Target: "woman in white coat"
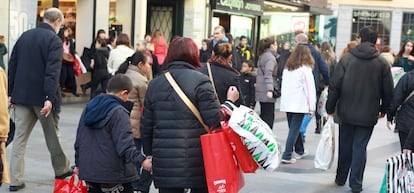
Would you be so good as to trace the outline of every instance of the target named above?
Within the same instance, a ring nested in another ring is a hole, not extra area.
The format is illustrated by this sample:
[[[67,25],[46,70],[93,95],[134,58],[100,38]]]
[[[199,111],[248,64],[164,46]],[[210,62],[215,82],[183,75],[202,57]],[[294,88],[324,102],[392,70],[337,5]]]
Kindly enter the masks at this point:
[[[281,92],[280,111],[286,112],[289,128],[289,132],[287,138],[284,152],[282,156],[282,163],[290,164],[295,163],[297,159],[301,159],[305,154],[302,138],[300,137],[300,129],[303,118],[305,114],[313,115],[316,104],[316,96],[315,85],[312,70],[315,63],[310,51],[306,46],[298,45],[287,61],[283,72]]]
[[[128,57],[132,56],[135,52],[131,47],[130,40],[127,34],[122,33],[121,32],[116,39],[116,46],[115,48],[111,50],[108,60],[108,64],[107,65],[109,74],[114,75],[117,70],[118,72],[119,67]]]

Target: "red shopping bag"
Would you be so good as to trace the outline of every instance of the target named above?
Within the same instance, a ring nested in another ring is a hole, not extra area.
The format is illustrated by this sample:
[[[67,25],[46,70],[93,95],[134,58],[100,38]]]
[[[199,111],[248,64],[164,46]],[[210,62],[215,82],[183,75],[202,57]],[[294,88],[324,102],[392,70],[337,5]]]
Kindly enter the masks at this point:
[[[81,76],[82,74],[81,66],[80,62],[82,62],[76,58],[75,58],[73,63],[73,67],[75,75],[77,76]]]
[[[243,143],[239,135],[229,126],[227,121],[222,121],[221,124],[222,128],[226,135],[229,141],[240,168],[244,173],[253,173],[257,170],[259,166],[258,165],[250,153],[247,148]]]
[[[54,192],[52,193],[87,193],[87,187],[83,181],[79,179],[79,177],[75,174],[73,174],[70,179],[69,181],[62,179],[55,179],[55,183]],[[77,183],[75,182],[76,180],[77,182]]]
[[[244,185],[244,180],[243,175],[237,164],[233,154],[233,151],[230,145],[230,143],[226,135],[223,130],[219,130],[200,136],[201,143],[207,182],[209,193],[237,193]]]

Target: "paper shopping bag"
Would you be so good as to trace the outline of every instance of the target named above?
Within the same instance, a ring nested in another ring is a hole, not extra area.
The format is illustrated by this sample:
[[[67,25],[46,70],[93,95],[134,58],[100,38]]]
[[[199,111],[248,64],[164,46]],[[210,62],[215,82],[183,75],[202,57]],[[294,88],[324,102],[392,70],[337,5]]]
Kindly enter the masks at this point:
[[[202,149],[207,184],[209,193],[237,193],[244,185],[244,180],[241,172],[236,163],[230,143],[222,129],[214,132],[203,135],[200,137]]]
[[[251,155],[247,148],[243,143],[240,137],[228,124],[229,123],[224,121],[220,123],[224,132],[225,132],[228,139],[232,148],[238,164],[241,170],[245,173],[253,173],[257,170],[259,166],[258,165]]]

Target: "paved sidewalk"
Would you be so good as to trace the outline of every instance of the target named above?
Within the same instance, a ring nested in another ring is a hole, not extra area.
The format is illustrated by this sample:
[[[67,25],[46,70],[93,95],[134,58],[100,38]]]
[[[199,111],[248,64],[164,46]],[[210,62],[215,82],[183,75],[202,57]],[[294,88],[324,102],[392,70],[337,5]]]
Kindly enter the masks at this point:
[[[255,174],[249,174],[245,175],[246,186],[239,193],[343,193],[351,193],[347,183],[344,187],[337,187],[333,182],[335,176],[336,162],[336,158],[331,169],[327,171],[322,171],[314,168],[313,161],[315,151],[320,135],[314,134],[315,122],[313,119],[309,126],[306,139],[305,147],[309,155],[302,160],[298,160],[297,163],[290,165],[282,165],[274,172],[259,171]],[[17,192],[21,193],[49,193],[53,191],[54,176],[51,165],[50,157],[45,144],[41,127],[38,123],[31,134],[27,148],[26,157],[26,170],[25,174],[26,188]],[[368,147],[368,160],[365,172],[364,185],[364,193],[374,193],[378,192],[382,180],[386,158],[398,154],[399,150],[398,139],[398,135],[391,132],[386,129],[385,119],[381,119],[375,129]],[[62,112],[60,118],[60,127],[62,144],[69,158],[73,163],[74,157],[73,143],[75,138],[77,125],[84,106],[86,104],[67,104],[62,107]],[[284,113],[276,113],[275,132],[283,149],[288,130],[285,118]],[[9,184],[4,184],[0,189],[0,193],[8,192]],[[11,146],[8,149],[8,157],[10,155]],[[159,192],[152,188],[151,193]]]

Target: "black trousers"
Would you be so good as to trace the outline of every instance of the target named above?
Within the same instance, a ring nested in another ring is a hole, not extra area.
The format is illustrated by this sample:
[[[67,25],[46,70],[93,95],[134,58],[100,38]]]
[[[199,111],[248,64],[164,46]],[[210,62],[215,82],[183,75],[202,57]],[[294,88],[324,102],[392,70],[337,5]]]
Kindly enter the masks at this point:
[[[105,185],[97,184],[95,183],[91,183],[87,182],[88,188],[88,193],[110,193],[114,192],[121,193],[133,193],[134,191],[132,186],[131,183],[118,184],[113,186],[105,187]]]
[[[400,131],[398,131],[399,135],[400,143],[401,151],[401,153],[404,148],[404,145],[409,134],[410,133],[407,133],[403,131],[398,130]]]
[[[349,185],[353,191],[362,191],[363,176],[367,159],[367,155],[366,148],[372,134],[373,127],[368,127],[358,126],[346,123],[341,123],[339,127],[339,147],[338,164],[336,177],[335,182],[343,184],[346,182],[349,172]]]
[[[75,74],[74,71],[73,67],[73,63],[63,62],[62,64],[60,80],[60,85],[62,89],[64,88],[70,91],[71,92],[76,94],[77,87]]]
[[[274,110],[275,112],[275,103],[267,102],[260,102],[260,118],[269,125],[270,128],[273,129],[274,119],[275,115]]]
[[[184,193],[184,188],[159,188],[159,193]],[[208,189],[206,188],[191,188],[191,193],[208,193]]]

